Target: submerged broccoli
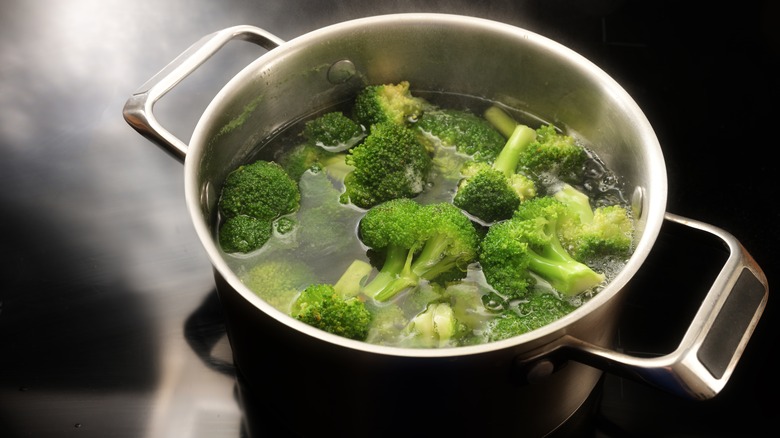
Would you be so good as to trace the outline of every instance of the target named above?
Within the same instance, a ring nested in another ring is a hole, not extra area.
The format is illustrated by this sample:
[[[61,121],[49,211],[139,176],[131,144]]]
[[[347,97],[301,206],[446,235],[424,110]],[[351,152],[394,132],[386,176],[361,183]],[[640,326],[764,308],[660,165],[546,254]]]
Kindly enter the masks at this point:
[[[483,339],[482,342],[490,342],[502,340],[535,330],[559,319],[577,308],[574,304],[549,292],[538,292],[532,294],[525,300],[510,308],[503,311],[493,319],[486,323],[480,334]]]
[[[418,285],[420,279],[433,280],[443,274],[450,275],[453,270],[465,271],[468,264],[476,260],[479,242],[479,237],[473,223],[459,209],[448,203],[440,203],[421,205],[412,200],[401,198],[378,205],[369,210],[361,221],[359,227],[360,237],[364,244],[373,250],[382,253],[385,257],[379,272],[364,288],[365,293],[379,301],[386,301],[405,289]]]
[[[373,125],[389,122],[398,125],[403,125],[417,120],[423,112],[428,103],[424,99],[413,96],[410,91],[410,85],[408,81],[403,81],[396,84],[369,85],[359,92],[354,101],[353,110],[355,120],[364,126],[369,128]]]
[[[457,152],[467,155],[476,161],[492,163],[506,144],[506,139],[489,123],[483,118],[465,110],[443,109],[427,110],[415,126],[422,134],[423,142],[430,143],[429,150],[436,150],[439,146],[455,148]]]
[[[322,148],[329,152],[341,152],[349,149],[361,141],[366,135],[364,127],[352,120],[341,112],[333,111],[322,115],[306,122],[304,126],[303,134],[310,145]]]
[[[249,252],[261,247],[270,237],[274,221],[297,210],[300,202],[300,192],[297,184],[278,163],[261,160],[239,167],[228,175],[223,186],[218,206],[220,211],[225,219],[220,228],[219,240],[226,252]]]
[[[470,331],[468,327],[459,321],[450,304],[442,302],[435,302],[428,305],[426,309],[414,317],[404,329],[405,338],[404,345],[416,347],[436,347],[457,346],[460,338]]]
[[[362,208],[369,208],[385,201],[400,198],[413,198],[424,190],[432,162],[431,157],[411,129],[391,123],[382,123],[372,126],[370,135],[361,144],[350,150],[346,158],[346,164],[355,167],[344,179],[345,189],[341,199],[345,203],[351,203]]]
[[[588,262],[607,256],[616,256],[625,257],[631,254],[633,247],[634,224],[630,212],[626,207],[617,204],[600,206],[592,209],[587,195],[566,183],[562,189],[552,195],[565,204],[571,209],[577,212],[576,220],[568,222],[561,227],[560,232],[562,241],[566,246],[570,254],[579,261]]]
[[[529,144],[519,152],[517,167],[516,171],[532,178],[538,184],[549,186],[561,181],[571,183],[579,182],[583,176],[583,166],[588,158],[587,151],[570,136],[558,132],[554,126],[549,123],[536,129],[536,136],[534,141]],[[484,116],[487,121],[505,136],[509,136],[518,124],[509,114],[499,107],[493,106],[485,111]]]
[[[524,125],[517,125],[496,159],[492,164],[473,162],[464,167],[464,178],[458,186],[456,194],[453,200],[454,205],[483,221],[489,223],[509,218],[523,200],[530,198],[536,195],[535,185],[530,179],[516,172],[520,153],[534,140],[535,134],[534,130]]]
[[[543,125],[536,130],[536,140],[526,147],[519,156],[518,170],[536,180],[548,185],[560,181],[572,183],[581,181],[583,177],[583,166],[588,157],[586,150],[576,142],[572,137],[559,133],[553,125]]]
[[[567,296],[572,296],[597,286],[605,279],[604,275],[593,270],[583,263],[576,260],[563,248],[558,235],[559,224],[571,220],[572,211],[563,203],[552,197],[544,197],[534,198],[522,203],[511,219],[494,225],[489,229],[482,242],[480,261],[487,282],[504,298],[504,303],[513,299],[525,297],[536,281],[535,275],[547,282],[556,290]]]
[[[335,284],[314,283],[306,287],[294,301],[290,312],[291,316],[312,326],[330,333],[356,340],[364,340],[368,335],[371,324],[372,315],[361,298],[357,296],[361,283],[371,270],[371,266],[365,262],[355,261]]]
[[[254,266],[239,278],[252,291],[275,308],[287,314],[290,310],[290,306],[298,294],[302,290],[316,278],[307,265],[294,259],[282,257],[268,259]]]

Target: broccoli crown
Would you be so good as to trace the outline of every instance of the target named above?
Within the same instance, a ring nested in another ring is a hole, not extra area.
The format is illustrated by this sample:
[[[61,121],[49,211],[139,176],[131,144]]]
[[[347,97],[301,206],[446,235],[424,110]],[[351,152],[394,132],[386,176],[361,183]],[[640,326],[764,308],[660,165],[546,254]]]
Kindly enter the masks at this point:
[[[446,202],[421,205],[412,200],[403,198],[385,202],[370,209],[361,221],[359,227],[360,237],[364,244],[373,250],[382,252],[385,257],[379,273],[365,287],[365,292],[379,301],[386,301],[405,289],[419,284],[420,279],[435,280],[439,275],[448,274],[455,269],[465,271],[467,265],[476,260],[479,246],[479,236],[473,223],[456,207]]]
[[[492,163],[506,143],[506,139],[489,123],[485,119],[467,111],[450,109],[438,109],[425,112],[415,126],[423,133],[423,140],[437,142],[442,146],[453,147],[459,152],[472,157],[474,161]]]
[[[482,242],[480,262],[488,283],[498,292],[508,299],[523,298],[534,283],[532,273],[546,281],[556,290],[566,295],[574,295],[597,286],[605,279],[604,275],[596,272],[586,265],[576,260],[563,248],[558,233],[558,224],[569,219],[572,214],[565,204],[551,197],[544,196],[530,199],[522,203],[512,218],[491,227]]]
[[[370,85],[363,88],[356,96],[353,107],[353,112],[355,120],[367,127],[377,124],[387,122],[399,125],[404,125],[419,118],[427,104],[424,99],[413,96],[410,91],[410,85],[408,81],[403,81],[396,84],[390,84]]]
[[[532,176],[538,179],[546,179],[559,180],[567,182],[576,182],[582,179],[582,168],[588,157],[585,149],[581,146],[570,136],[559,133],[554,126],[547,124],[536,129],[536,139],[520,153],[518,167],[518,171]]]
[[[581,223],[579,227],[572,229],[567,229],[562,238],[574,258],[583,261],[589,261],[608,256],[619,256],[624,257],[630,255],[633,247],[633,239],[634,225],[628,210],[620,205],[608,205],[594,209],[593,218],[590,222]]]
[[[357,340],[364,340],[367,336],[371,325],[372,315],[363,301],[356,297],[345,297],[337,293],[332,284],[313,284],[304,289],[292,305],[291,316],[312,326],[330,333]]]
[[[228,175],[222,189],[219,207],[225,217],[244,215],[267,221],[271,221],[283,215],[294,212],[299,206],[300,194],[297,182],[291,178],[280,165],[272,161],[259,160],[249,164],[240,166]]]
[[[454,205],[485,222],[489,223],[509,218],[517,208],[521,201],[516,191],[510,186],[508,178],[502,172],[482,163],[481,169],[475,172],[473,176],[462,179],[458,186],[458,189],[453,200]],[[470,168],[474,169],[477,166],[471,165]]]
[[[390,123],[384,123],[372,126],[370,135],[361,144],[350,150],[346,158],[346,164],[355,168],[344,180],[346,189],[342,197],[342,202],[350,202],[361,208],[368,208],[388,200],[399,198],[412,198],[424,191],[428,174],[432,165],[432,158],[411,129]]]
[[[255,250],[263,246],[270,238],[272,234],[272,222],[267,220],[259,219],[244,215],[240,215],[227,218],[220,228],[219,235],[219,242],[222,249],[226,252],[236,252],[247,253]]]
[[[288,313],[291,305],[300,291],[315,280],[315,275],[308,266],[301,262],[285,258],[275,258],[266,260],[254,266],[241,276],[241,281],[252,291],[271,305],[281,311]]]
[[[464,177],[459,184],[452,203],[470,214],[483,221],[489,223],[509,218],[522,201],[536,195],[535,182],[521,174],[515,173],[520,155],[530,142],[534,141],[535,133],[532,129],[524,125],[516,125],[511,136],[505,143],[495,161],[490,165],[483,163],[468,163],[464,166],[463,173]]]
[[[348,149],[352,147],[365,137],[365,129],[359,124],[339,111],[332,111],[324,114],[305,123],[303,133],[310,145],[316,146],[324,149],[330,152],[340,152]]]
[[[624,206],[619,204],[603,205],[593,209],[590,204],[590,199],[585,193],[565,183],[552,197],[567,205],[568,209],[576,214],[569,220],[561,223],[560,232],[561,240],[571,255],[577,260],[588,263],[611,256],[622,257],[630,255],[633,249],[634,222],[629,210]]]
[[[486,323],[480,334],[486,342],[502,340],[526,333],[546,325],[564,316],[578,307],[552,293],[544,292],[538,292],[529,295],[527,300],[521,301],[511,308],[504,310],[495,318]]]

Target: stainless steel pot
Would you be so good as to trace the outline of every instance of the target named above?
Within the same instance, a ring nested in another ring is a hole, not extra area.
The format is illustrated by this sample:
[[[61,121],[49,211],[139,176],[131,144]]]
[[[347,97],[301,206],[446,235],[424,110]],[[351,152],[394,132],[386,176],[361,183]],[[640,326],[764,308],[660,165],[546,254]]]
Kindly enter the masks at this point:
[[[251,387],[270,398],[282,418],[289,418],[291,428],[307,434],[325,429],[340,436],[396,434],[424,424],[487,436],[494,432],[541,436],[555,430],[583,404],[604,371],[627,375],[688,398],[713,398],[726,384],[767,303],[768,289],[765,274],[736,239],[721,229],[666,212],[667,181],[663,156],[652,127],[636,103],[612,78],[580,55],[548,39],[518,27],[471,17],[436,14],[400,14],[359,19],[326,27],[285,42],[263,30],[249,26],[232,27],[204,37],[133,94],[124,108],[124,118],[137,130],[184,163],[186,200],[196,231],[211,260],[236,365]],[[367,344],[324,333],[280,313],[246,288],[223,260],[213,238],[218,192],[228,172],[248,157],[258,143],[300,118],[350,98],[365,84],[397,82],[408,79],[414,89],[457,93],[499,101],[566,128],[568,132],[587,140],[611,169],[624,176],[638,220],[637,247],[627,264],[606,289],[573,313],[539,330],[501,342],[450,349],[402,349]],[[720,239],[730,254],[676,351],[650,359],[628,356],[612,349],[624,291],[647,257],[665,219],[704,231]],[[232,39],[250,40],[269,50],[237,74],[210,102],[187,145],[158,124],[151,110],[156,101]]]

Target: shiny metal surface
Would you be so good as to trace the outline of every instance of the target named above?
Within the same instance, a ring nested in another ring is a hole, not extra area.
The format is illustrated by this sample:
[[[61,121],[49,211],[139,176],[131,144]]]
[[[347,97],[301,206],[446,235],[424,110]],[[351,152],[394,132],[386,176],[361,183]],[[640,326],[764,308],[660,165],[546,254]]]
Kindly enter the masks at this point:
[[[524,26],[572,47],[614,76],[638,102],[658,133],[670,175],[669,211],[717,225],[735,234],[764,268],[772,288],[778,265],[777,207],[755,202],[779,196],[773,162],[751,153],[723,156],[719,147],[745,144],[744,130],[733,125],[749,121],[757,127],[775,126],[770,103],[780,97],[773,69],[779,55],[775,3],[745,1],[737,7],[709,6],[707,21],[679,10],[674,2],[593,1],[588,9],[569,1],[465,1],[397,2],[333,1],[324,9],[317,0],[255,1],[28,1],[10,0],[0,6],[0,172],[3,237],[0,241],[0,437],[245,437],[244,422],[256,423],[255,436],[284,437],[259,415],[246,415],[224,337],[224,325],[215,302],[212,269],[191,225],[184,201],[181,166],[127,126],[120,113],[128,94],[203,34],[238,24],[258,25],[287,40],[322,26],[376,13],[429,11],[468,14]],[[620,378],[606,378],[598,401],[597,430],[587,429],[573,436],[755,436],[773,424],[779,380],[770,355],[778,342],[776,305],[769,304],[727,387],[713,401],[690,403]],[[157,105],[156,111],[174,135],[186,141],[204,108],[227,79],[263,51],[250,43],[218,55],[221,68],[198,71]],[[644,311],[650,305],[638,289],[632,317],[637,327],[624,328],[619,335],[625,349],[644,354],[666,346],[666,333],[653,316],[678,309]],[[698,259],[660,251],[657,263],[670,263],[668,278],[642,277],[649,291],[662,295],[665,281],[685,283],[693,290],[705,274],[688,275]],[[729,181],[712,190],[712,180],[727,170]]]

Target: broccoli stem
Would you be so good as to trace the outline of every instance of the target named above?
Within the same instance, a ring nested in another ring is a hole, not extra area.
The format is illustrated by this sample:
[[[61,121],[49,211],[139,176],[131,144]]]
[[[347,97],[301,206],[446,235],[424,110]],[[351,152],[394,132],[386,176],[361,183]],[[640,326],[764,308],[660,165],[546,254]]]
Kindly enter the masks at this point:
[[[514,127],[513,131],[506,144],[492,165],[493,168],[503,173],[508,178],[514,175],[519,162],[521,152],[530,144],[535,140],[536,134],[535,130],[525,125],[519,124]]]
[[[391,298],[401,291],[411,286],[416,285],[419,279],[416,275],[411,272],[410,266],[410,262],[413,251],[396,245],[392,245],[387,248],[385,261],[380,271],[364,288],[364,294],[374,297],[377,301],[385,301]]]
[[[564,203],[573,211],[578,215],[582,223],[588,223],[592,221],[594,214],[590,204],[589,197],[584,193],[576,189],[572,186],[568,184],[564,184],[562,188],[555,193],[553,197]]]
[[[517,123],[511,116],[498,106],[490,106],[483,114],[485,119],[505,137],[507,138],[511,136],[517,124]]]
[[[550,258],[529,250],[529,269],[539,275],[551,284],[558,291],[568,296],[572,296],[583,291],[591,288],[601,283],[604,280],[605,276],[594,271],[586,265],[573,259],[566,261]]]
[[[334,285],[334,291],[341,296],[346,297],[358,296],[363,282],[372,271],[372,266],[367,262],[360,260],[354,260]]]

